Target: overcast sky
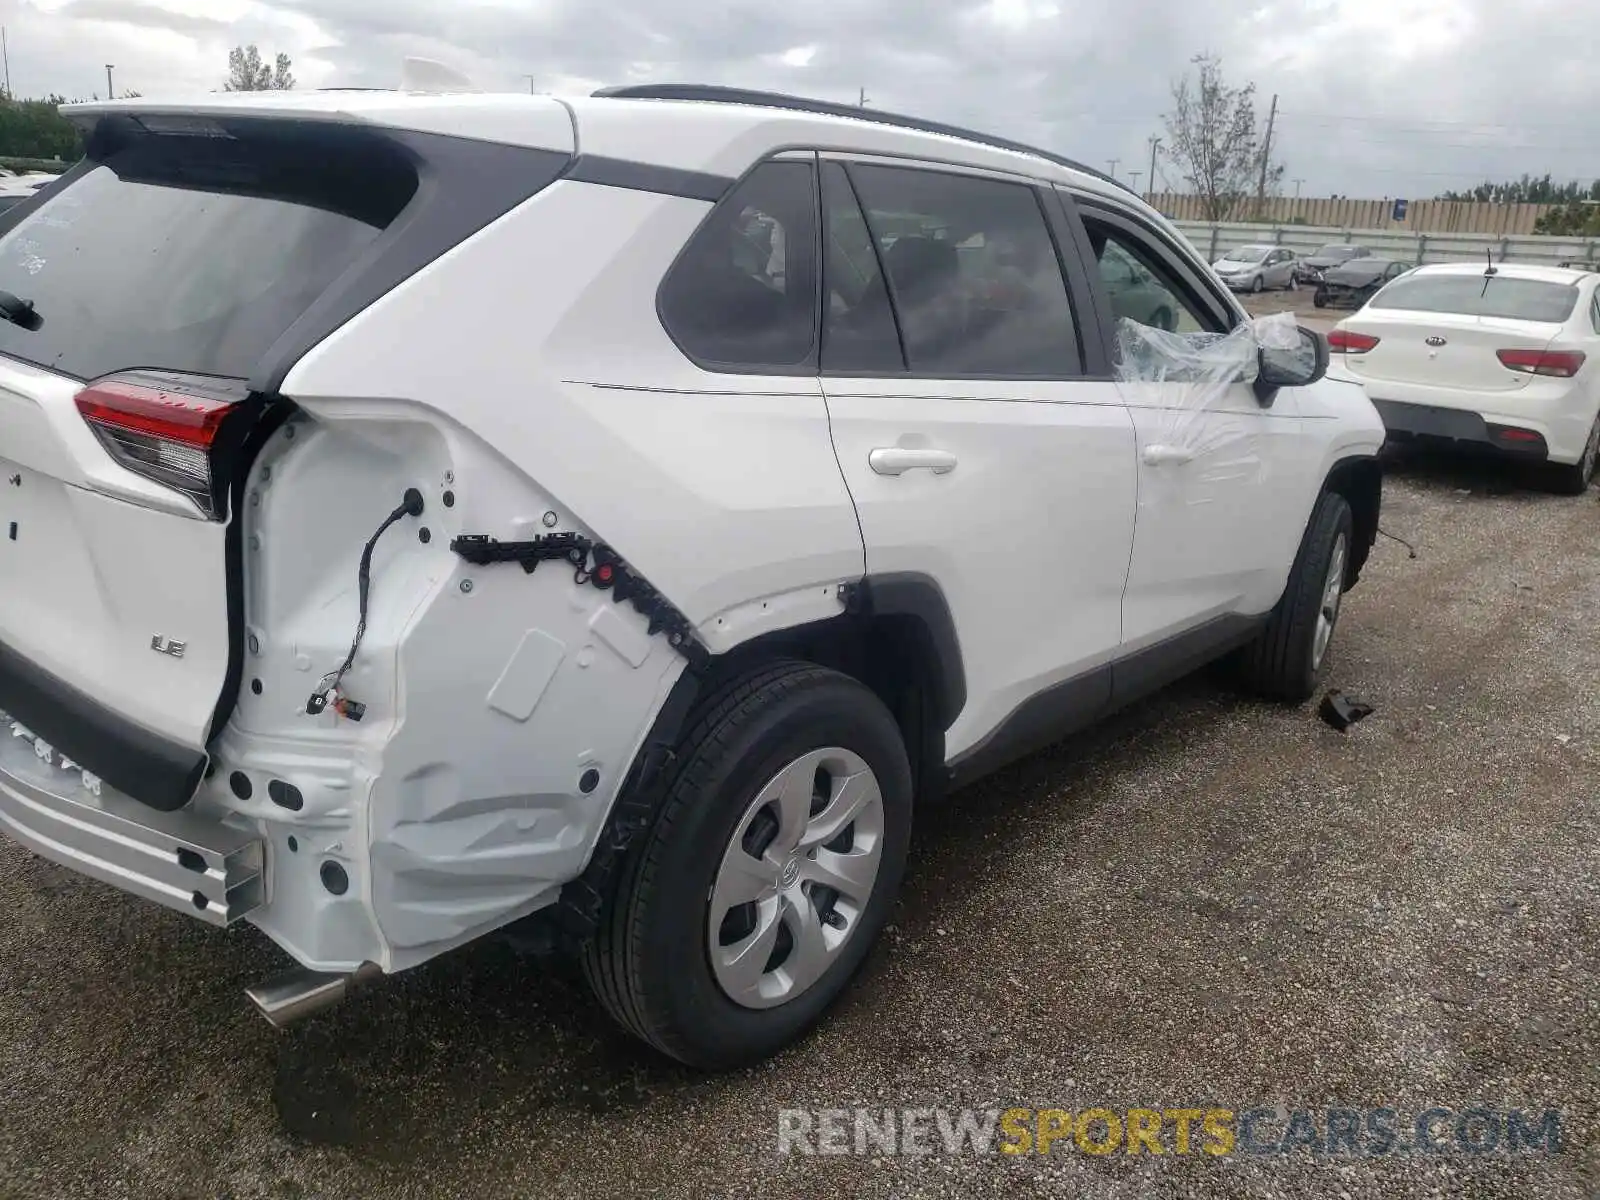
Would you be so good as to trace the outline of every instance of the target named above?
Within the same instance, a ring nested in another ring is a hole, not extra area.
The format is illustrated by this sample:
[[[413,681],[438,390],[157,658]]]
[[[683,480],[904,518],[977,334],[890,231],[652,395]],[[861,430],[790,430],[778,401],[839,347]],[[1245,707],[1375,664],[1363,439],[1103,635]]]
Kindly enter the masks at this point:
[[[1600,23],[1585,0],[1168,0],[428,0],[0,0],[14,95],[105,95],[105,63],[114,64],[115,87],[156,95],[220,88],[229,48],[243,41],[290,54],[301,86],[394,86],[405,54],[438,58],[494,90],[558,91],[645,80],[731,83],[854,102],[864,86],[869,104],[963,124],[1039,144],[1117,173],[1148,172],[1149,144],[1170,105],[1170,83],[1201,50],[1217,53],[1230,80],[1256,82],[1263,120],[1273,92],[1281,97],[1275,154],[1306,195],[1423,196],[1524,172],[1587,180],[1600,177]]]

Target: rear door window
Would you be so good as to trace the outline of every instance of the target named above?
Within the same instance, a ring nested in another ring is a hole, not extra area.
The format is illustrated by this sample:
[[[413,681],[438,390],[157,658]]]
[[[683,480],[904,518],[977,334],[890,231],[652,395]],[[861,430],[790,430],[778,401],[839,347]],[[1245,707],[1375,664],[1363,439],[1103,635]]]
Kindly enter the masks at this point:
[[[26,325],[0,320],[0,352],[85,381],[129,368],[153,368],[243,378],[328,285],[374,242],[416,193],[416,172],[390,145],[346,128],[299,134],[219,127],[208,136],[153,134],[132,137],[19,221],[0,225],[0,289],[31,303],[35,317]]]
[[[822,196],[824,219],[824,277],[827,287],[821,365],[824,373],[855,374],[903,371],[905,363],[880,257],[845,170],[837,161],[822,163]]]
[[[939,377],[1068,378],[1081,374],[1077,332],[1060,262],[1035,188],[1020,183],[920,169],[852,163],[848,172],[858,192],[898,319],[908,370],[915,375]]]
[[[1474,274],[1419,276],[1397,279],[1370,302],[1371,307],[1378,308],[1527,320],[1544,323],[1562,323],[1572,315],[1580,292],[1576,286],[1547,281]]]

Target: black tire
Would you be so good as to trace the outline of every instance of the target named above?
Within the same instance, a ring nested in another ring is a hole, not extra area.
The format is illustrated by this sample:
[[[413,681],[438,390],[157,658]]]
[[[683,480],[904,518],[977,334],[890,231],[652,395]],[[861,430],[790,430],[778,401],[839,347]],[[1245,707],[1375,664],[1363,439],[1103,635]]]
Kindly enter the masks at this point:
[[[1593,424],[1584,453],[1579,462],[1572,464],[1553,464],[1548,469],[1549,487],[1554,491],[1562,495],[1580,496],[1587,492],[1596,474],[1597,461],[1600,457],[1600,415]]]
[[[1318,287],[1313,296],[1313,303],[1315,307],[1320,309],[1326,307],[1328,302],[1327,294],[1323,288]]]
[[[1342,541],[1346,563],[1352,543],[1353,518],[1347,501],[1336,493],[1324,492],[1319,498],[1298,552],[1284,592],[1260,636],[1245,648],[1240,657],[1241,674],[1247,687],[1265,697],[1297,703],[1312,697],[1325,677],[1329,659],[1326,651],[1319,662],[1315,652],[1318,618],[1335,547]]]
[[[912,774],[896,721],[875,694],[852,678],[809,663],[781,662],[735,681],[706,699],[689,720],[660,813],[630,850],[610,915],[582,956],[583,971],[599,999],[620,1025],[665,1054],[696,1068],[723,1071],[759,1062],[798,1038],[817,1022],[848,985],[877,939],[898,891],[909,843],[912,809]],[[881,789],[884,818],[882,859],[858,926],[827,971],[795,999],[759,1010],[734,1003],[718,985],[710,960],[708,905],[723,854],[754,796],[778,771],[808,751],[834,745],[854,752],[871,766]]]
[[[1250,289],[1252,293],[1258,294],[1264,291],[1264,277],[1258,274],[1252,278]]]

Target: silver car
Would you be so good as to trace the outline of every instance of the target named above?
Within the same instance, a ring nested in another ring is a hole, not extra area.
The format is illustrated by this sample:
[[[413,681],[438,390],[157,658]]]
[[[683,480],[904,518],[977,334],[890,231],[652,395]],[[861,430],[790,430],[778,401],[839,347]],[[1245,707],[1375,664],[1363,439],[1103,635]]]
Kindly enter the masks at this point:
[[[1215,272],[1231,289],[1260,292],[1268,288],[1290,288],[1294,286],[1296,258],[1294,252],[1286,248],[1267,244],[1241,246],[1229,251],[1213,264]]]

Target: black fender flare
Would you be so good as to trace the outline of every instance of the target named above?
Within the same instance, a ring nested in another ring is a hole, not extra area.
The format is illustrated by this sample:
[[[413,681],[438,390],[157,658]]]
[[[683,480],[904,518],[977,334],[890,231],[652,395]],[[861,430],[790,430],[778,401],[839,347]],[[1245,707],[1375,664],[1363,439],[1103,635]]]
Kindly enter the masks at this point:
[[[1355,586],[1377,540],[1381,514],[1383,470],[1382,460],[1377,454],[1355,453],[1340,457],[1331,463],[1318,493],[1332,491],[1344,496],[1351,507],[1355,525],[1347,577],[1347,590]]]
[[[868,575],[862,581],[863,610],[870,617],[907,617],[925,633],[926,641],[922,648],[930,677],[932,695],[937,704],[936,719],[940,729],[947,730],[964,708],[967,698],[964,662],[954,619],[943,591],[933,577],[920,573],[903,572]]]
[[[635,839],[649,826],[665,796],[678,743],[688,719],[709,687],[716,687],[720,667],[736,675],[753,662],[743,657],[751,648],[747,644],[701,661],[691,660],[670,689],[620,787],[583,873],[563,886],[558,901],[523,927],[529,945],[574,947],[588,941],[600,921],[607,919],[616,877]],[[922,752],[937,756],[939,762],[923,764],[923,775],[932,781],[931,771],[943,772],[943,733],[965,707],[967,696],[964,667],[955,621],[943,591],[932,577],[921,573],[887,573],[867,576],[840,589],[843,613],[827,622],[856,620],[868,625],[877,618],[902,618],[926,673],[932,734]]]

